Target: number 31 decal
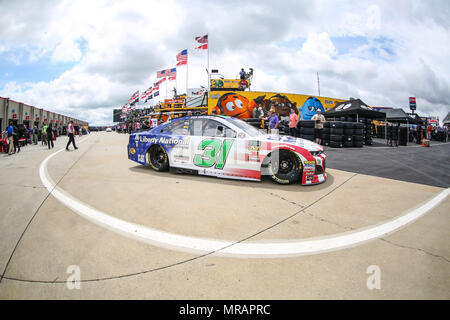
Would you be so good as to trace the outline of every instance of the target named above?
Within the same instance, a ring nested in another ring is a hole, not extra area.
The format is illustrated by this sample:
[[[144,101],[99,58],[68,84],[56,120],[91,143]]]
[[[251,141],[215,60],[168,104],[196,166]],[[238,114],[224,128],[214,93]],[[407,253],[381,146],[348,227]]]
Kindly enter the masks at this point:
[[[215,165],[215,169],[223,169],[229,152],[234,141],[232,140],[226,140],[222,141],[218,139],[206,139],[201,142],[196,150],[203,150],[203,154],[198,154],[194,156],[194,165],[202,167],[211,167]]]

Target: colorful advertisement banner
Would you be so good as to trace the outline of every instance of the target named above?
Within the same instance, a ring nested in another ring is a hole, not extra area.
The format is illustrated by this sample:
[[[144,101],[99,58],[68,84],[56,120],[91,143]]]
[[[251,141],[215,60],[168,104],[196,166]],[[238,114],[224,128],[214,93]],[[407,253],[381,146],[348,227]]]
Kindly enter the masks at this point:
[[[236,91],[220,92],[211,91],[209,96],[208,103],[208,114],[220,114],[237,117],[244,119],[258,117],[258,112],[253,111],[262,111],[266,117],[269,111],[274,110],[280,116],[289,116],[291,107],[294,107],[298,112],[300,119],[306,120],[310,120],[318,108],[321,109],[322,113],[334,107],[336,104],[347,100],[342,99],[314,96],[310,95],[296,94],[265,92]]]

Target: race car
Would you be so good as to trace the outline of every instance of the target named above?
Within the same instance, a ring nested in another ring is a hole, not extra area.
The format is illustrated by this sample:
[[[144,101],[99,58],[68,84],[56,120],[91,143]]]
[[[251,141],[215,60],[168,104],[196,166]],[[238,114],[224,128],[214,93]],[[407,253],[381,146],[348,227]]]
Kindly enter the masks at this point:
[[[129,141],[127,148],[128,158],[138,163],[149,166],[156,171],[172,171],[178,173],[186,173],[213,176],[224,178],[260,181],[263,175],[268,175],[276,182],[282,184],[299,183],[303,185],[319,184],[326,180],[325,163],[326,156],[321,146],[308,140],[286,136],[270,135],[265,133],[237,118],[224,116],[205,115],[178,118],[158,126],[148,131],[130,134]]]

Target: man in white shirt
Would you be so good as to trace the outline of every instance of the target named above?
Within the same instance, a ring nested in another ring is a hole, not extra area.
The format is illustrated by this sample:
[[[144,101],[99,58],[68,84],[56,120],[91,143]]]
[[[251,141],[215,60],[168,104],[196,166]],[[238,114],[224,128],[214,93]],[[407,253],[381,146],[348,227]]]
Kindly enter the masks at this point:
[[[71,142],[72,143],[74,147],[74,149],[79,149],[76,146],[74,138],[74,130],[73,121],[70,121],[68,125],[67,132],[68,132],[69,140],[66,147],[66,150],[69,150],[69,146]]]
[[[319,108],[315,111],[318,112],[310,119],[315,121],[315,141],[317,144],[321,144],[322,138],[322,133],[324,124],[326,121],[325,117],[321,114],[321,110]]]

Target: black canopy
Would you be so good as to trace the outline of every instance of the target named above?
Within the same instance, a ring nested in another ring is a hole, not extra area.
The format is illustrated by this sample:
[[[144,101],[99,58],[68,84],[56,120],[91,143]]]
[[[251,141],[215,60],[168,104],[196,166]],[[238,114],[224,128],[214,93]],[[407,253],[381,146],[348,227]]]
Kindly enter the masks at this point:
[[[448,125],[449,123],[450,125],[450,111],[446,116],[443,121],[443,123]]]
[[[351,97],[349,101],[342,102],[338,104],[333,108],[324,113],[324,116],[328,117],[332,117],[349,116],[354,115],[360,117],[364,117],[374,119],[385,119],[386,114],[383,112],[376,111],[359,99],[352,99]]]
[[[399,108],[394,108],[392,109],[385,109],[386,113],[386,120],[391,122],[406,123],[414,124],[416,123],[420,123],[423,121],[416,114],[415,117],[413,117],[407,114],[403,109]]]

